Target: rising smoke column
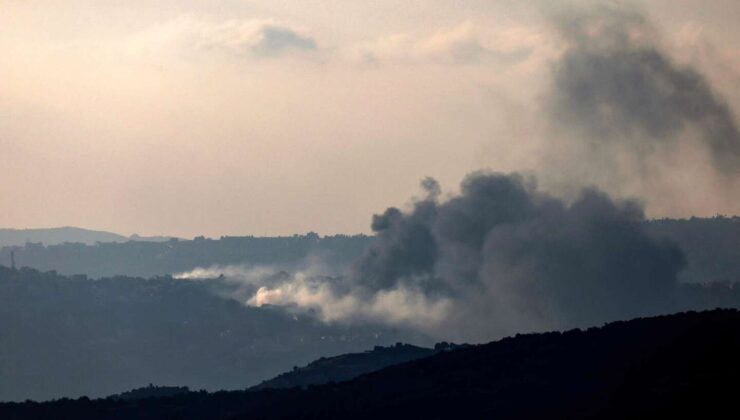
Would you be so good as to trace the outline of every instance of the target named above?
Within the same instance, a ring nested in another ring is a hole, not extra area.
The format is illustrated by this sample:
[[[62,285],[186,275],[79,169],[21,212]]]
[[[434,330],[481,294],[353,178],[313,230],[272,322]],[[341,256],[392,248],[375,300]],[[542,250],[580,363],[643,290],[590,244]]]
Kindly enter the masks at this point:
[[[459,195],[441,199],[438,184],[429,178],[422,183],[427,195],[405,211],[393,207],[374,217],[371,224],[377,238],[344,278],[329,281],[297,276],[279,285],[261,288],[251,300],[252,304],[272,304],[312,311],[325,321],[340,322],[370,321],[410,326],[439,338],[472,341],[486,341],[516,332],[583,326],[670,310],[677,274],[684,264],[683,255],[674,245],[659,241],[647,235],[643,228],[644,214],[639,204],[632,201],[618,201],[595,189],[584,189],[573,202],[567,202],[539,190],[534,179],[515,174],[477,172],[465,177]]]
[[[595,142],[618,141],[640,152],[653,152],[662,145],[676,141],[678,133],[690,126],[697,128],[697,135],[692,138],[708,149],[716,169],[721,173],[736,174],[740,169],[740,132],[729,107],[698,71],[690,67],[677,65],[659,46],[654,31],[642,15],[621,10],[600,9],[591,13],[572,15],[559,21],[560,33],[566,43],[566,51],[557,64],[554,73],[554,91],[551,100],[552,112],[567,125],[581,130]]]
[[[377,240],[357,263],[351,277],[360,289],[381,290],[401,284],[410,289],[422,291],[432,298],[445,295],[456,303],[441,327],[448,333],[482,337],[523,330],[555,328],[589,324],[658,312],[669,307],[678,272],[684,265],[683,255],[674,245],[658,241],[648,236],[643,228],[644,214],[639,204],[633,201],[615,201],[596,189],[584,189],[572,204],[539,191],[534,180],[517,175],[478,172],[470,175],[463,181],[460,195],[441,202],[434,193],[414,204],[412,211],[405,212],[392,208],[372,220]]]
[[[409,324],[437,337],[456,340],[483,341],[518,332],[566,328],[684,309],[675,304],[677,274],[685,265],[684,256],[675,245],[647,235],[643,202],[681,205],[705,185],[714,188],[711,197],[732,197],[740,171],[740,133],[730,108],[697,70],[676,64],[665,51],[655,31],[640,13],[624,9],[598,8],[558,17],[556,26],[565,48],[553,68],[551,89],[545,96],[545,115],[559,131],[550,139],[546,160],[555,162],[552,174],[570,173],[565,195],[544,192],[533,177],[486,172],[471,173],[463,182],[459,194],[442,199],[439,185],[431,178],[421,182],[426,194],[408,210],[391,207],[371,220],[376,239],[341,281],[303,285],[299,298],[286,286],[277,293],[281,304],[317,309],[333,320],[364,320]],[[680,162],[701,161],[702,165],[692,166],[688,182],[674,182],[691,168],[672,164],[678,155]],[[625,193],[638,192],[640,201],[617,199]],[[621,188],[626,184],[641,185],[638,189]],[[268,302],[271,288],[262,291]]]
[[[562,185],[567,190],[584,178],[615,193],[644,198],[651,208],[657,202],[659,212],[676,211],[680,215],[716,212],[718,207],[735,211],[738,202],[724,198],[740,188],[740,131],[729,106],[701,73],[691,66],[677,64],[645,16],[634,10],[602,7],[560,14],[554,21],[556,30],[563,42],[563,52],[552,68],[552,84],[546,96],[545,111],[555,129],[548,140],[544,166],[550,165],[552,177],[564,173],[571,175]],[[711,198],[712,204],[701,203]]]

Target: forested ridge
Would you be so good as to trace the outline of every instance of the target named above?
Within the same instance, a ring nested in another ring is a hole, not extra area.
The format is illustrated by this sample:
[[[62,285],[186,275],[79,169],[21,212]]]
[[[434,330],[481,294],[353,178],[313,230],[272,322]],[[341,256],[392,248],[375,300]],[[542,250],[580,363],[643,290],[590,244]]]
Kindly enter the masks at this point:
[[[55,270],[63,274],[84,274],[90,277],[108,277],[118,275],[149,277],[186,272],[199,267],[222,266],[237,264],[279,266],[289,268],[310,258],[320,259],[328,266],[335,267],[337,272],[349,265],[372,243],[374,237],[365,235],[344,235],[324,236],[311,233],[304,235],[273,237],[227,236],[216,239],[200,237],[189,240],[174,239],[158,242],[147,241],[101,242],[96,244],[66,243],[49,245],[33,242],[20,246],[4,247],[0,249],[0,264],[11,266],[10,252],[14,252],[17,267],[26,266],[44,271]],[[717,216],[712,218],[658,219],[645,222],[648,233],[674,241],[687,257],[687,266],[680,274],[680,280],[687,282],[709,283],[719,281],[740,281],[740,217]]]

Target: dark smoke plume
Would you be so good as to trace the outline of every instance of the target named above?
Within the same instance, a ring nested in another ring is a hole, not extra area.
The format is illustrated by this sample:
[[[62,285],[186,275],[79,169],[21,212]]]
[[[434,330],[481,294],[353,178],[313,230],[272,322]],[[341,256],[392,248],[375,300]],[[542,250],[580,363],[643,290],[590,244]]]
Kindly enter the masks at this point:
[[[686,264],[682,252],[674,245],[647,234],[643,205],[638,201],[616,199],[600,189],[580,187],[594,184],[622,194],[621,182],[649,183],[639,189],[645,201],[661,200],[662,186],[645,180],[660,174],[663,181],[686,168],[671,166],[673,153],[690,160],[705,159],[712,176],[724,178],[730,186],[740,170],[740,134],[729,108],[698,71],[677,65],[660,49],[657,35],[640,14],[622,10],[602,9],[591,13],[571,15],[559,21],[559,30],[567,45],[554,70],[553,88],[547,98],[549,114],[566,135],[554,135],[550,146],[560,154],[546,153],[550,160],[562,159],[556,169],[573,177],[565,186],[572,193],[567,200],[538,188],[536,179],[520,175],[479,172],[467,176],[458,195],[443,199],[437,182],[428,178],[421,183],[426,194],[407,211],[391,207],[371,220],[376,239],[343,279],[330,283],[301,278],[276,287],[260,289],[252,301],[314,309],[326,320],[360,319],[409,324],[444,339],[482,341],[517,332],[566,328],[679,310],[677,275]],[[671,195],[685,201],[685,188],[696,189],[697,181],[678,185],[682,194]]]
[[[329,322],[377,322],[409,326],[439,338],[472,341],[483,341],[518,332],[592,325],[607,321],[658,313],[672,309],[677,273],[685,265],[683,255],[673,244],[657,240],[646,233],[642,208],[634,201],[618,201],[595,189],[585,189],[570,203],[539,190],[534,179],[515,174],[477,172],[467,176],[458,195],[441,199],[439,185],[431,178],[421,182],[427,196],[417,200],[409,211],[391,208],[371,220],[377,237],[344,278],[330,279],[299,273],[269,284],[257,280],[252,282],[258,289],[248,302],[255,305],[272,304],[310,312]]]
[[[555,67],[553,91],[548,105],[552,114],[560,125],[578,133],[585,142],[584,146],[603,154],[614,154],[614,145],[640,159],[643,165],[653,155],[672,151],[683,134],[706,151],[717,173],[734,177],[740,170],[740,132],[729,107],[703,76],[693,68],[677,65],[661,48],[654,30],[639,13],[602,7],[589,13],[571,13],[559,19],[557,27],[566,44],[565,52]]]
[[[460,195],[441,202],[436,193],[416,202],[412,210],[405,212],[392,208],[373,218],[372,226],[377,236],[376,241],[356,264],[350,279],[356,282],[355,289],[365,293],[375,293],[400,287],[420,292],[431,300],[444,297],[452,300],[453,306],[438,326],[447,336],[488,337],[516,331],[583,325],[657,312],[669,305],[677,274],[684,264],[683,254],[674,246],[649,237],[644,230],[642,208],[634,201],[614,201],[598,190],[586,189],[570,204],[538,190],[535,181],[521,176],[479,172],[470,175],[463,181]]]

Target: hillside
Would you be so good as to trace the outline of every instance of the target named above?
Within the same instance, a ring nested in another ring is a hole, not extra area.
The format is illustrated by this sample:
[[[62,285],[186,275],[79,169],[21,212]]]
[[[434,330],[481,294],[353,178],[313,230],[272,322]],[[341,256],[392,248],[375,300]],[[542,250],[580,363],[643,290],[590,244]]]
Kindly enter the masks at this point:
[[[324,324],[306,316],[296,316],[279,308],[247,306],[220,293],[222,283],[180,280],[167,277],[147,279],[122,277],[94,280],[79,276],[71,277],[25,269],[14,270],[0,267],[0,401],[87,396],[101,397],[142,386],[148,383],[187,386],[193,389],[243,389],[299,365],[307,363],[320,357],[360,351],[380,345],[413,340],[414,335],[388,327],[367,325],[354,327]]]
[[[701,313],[691,312],[608,324],[604,327],[551,333],[520,335],[484,345],[472,346],[397,365],[342,383],[300,389],[223,392],[212,394],[198,392],[171,397],[130,402],[85,399],[0,405],[0,416],[9,419],[43,418],[53,413],[55,418],[147,419],[160,418],[260,418],[465,418],[603,418],[688,417],[709,418],[734,409],[734,396],[740,371],[740,313],[735,310],[715,310]]]
[[[272,379],[263,382],[251,389],[272,389],[299,387],[343,381],[390,366],[429,356],[436,353],[443,348],[435,346],[435,350],[406,344],[397,343],[389,347],[377,346],[372,350],[359,353],[351,353],[327,358],[323,357],[303,367],[295,367],[292,371],[284,373]]]

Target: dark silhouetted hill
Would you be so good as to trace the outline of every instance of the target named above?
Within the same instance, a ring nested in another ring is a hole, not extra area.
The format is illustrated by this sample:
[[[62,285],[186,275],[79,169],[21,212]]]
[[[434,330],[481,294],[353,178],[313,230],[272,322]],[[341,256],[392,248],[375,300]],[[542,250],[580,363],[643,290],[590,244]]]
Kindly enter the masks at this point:
[[[263,382],[252,389],[305,387],[313,385],[344,381],[390,366],[429,356],[435,353],[439,350],[398,343],[389,347],[377,346],[372,350],[359,353],[346,354],[333,357],[323,357],[303,367],[296,367],[291,371],[281,374],[274,378]]]
[[[129,401],[153,398],[170,397],[189,393],[190,391],[188,387],[182,386],[157,386],[150,384],[147,386],[138,388],[118,394],[115,394],[108,397],[108,399]]]
[[[735,310],[716,310],[702,313],[693,312],[613,323],[600,328],[538,334],[519,335],[485,345],[471,346],[386,368],[342,383],[290,389],[208,393],[198,392],[163,398],[128,401],[76,399],[37,403],[0,404],[0,417],[7,419],[74,418],[121,419],[136,418],[218,419],[225,418],[276,419],[300,418],[305,419],[345,418],[362,419],[391,418],[497,418],[514,419],[537,418],[571,419],[674,418],[732,418],[737,409],[735,399],[740,369],[740,314]]]

